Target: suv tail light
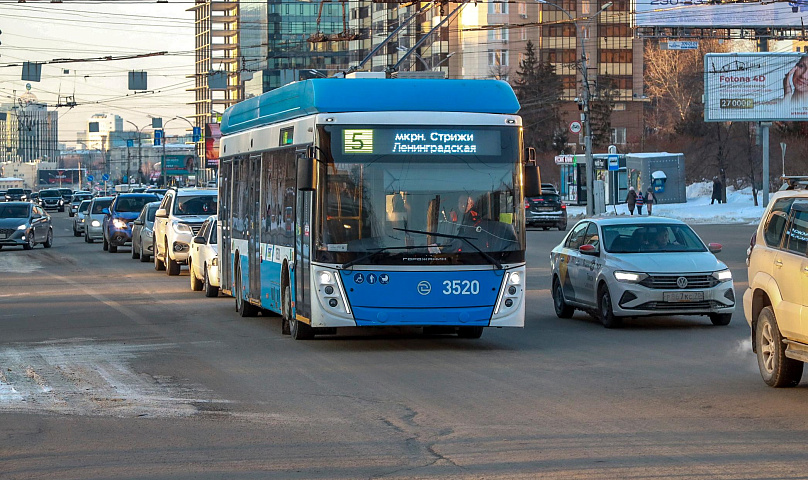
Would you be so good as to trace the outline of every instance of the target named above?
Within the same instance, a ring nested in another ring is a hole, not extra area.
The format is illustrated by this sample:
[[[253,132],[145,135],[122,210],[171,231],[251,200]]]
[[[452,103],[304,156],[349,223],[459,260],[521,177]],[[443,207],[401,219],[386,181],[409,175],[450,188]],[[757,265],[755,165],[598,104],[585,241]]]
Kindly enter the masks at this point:
[[[562,203],[561,204],[561,209],[564,210],[566,209],[566,204]]]
[[[524,208],[527,209],[529,208],[530,204],[529,200],[530,199],[526,198],[524,200]]]

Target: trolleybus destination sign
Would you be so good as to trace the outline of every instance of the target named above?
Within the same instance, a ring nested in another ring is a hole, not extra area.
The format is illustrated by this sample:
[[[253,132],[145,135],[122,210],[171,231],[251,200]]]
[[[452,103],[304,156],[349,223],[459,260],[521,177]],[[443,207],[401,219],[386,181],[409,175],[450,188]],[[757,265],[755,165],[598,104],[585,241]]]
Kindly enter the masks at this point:
[[[342,133],[343,147],[343,154],[377,154],[442,155],[501,155],[501,139],[500,132],[496,130],[469,129],[457,130],[433,129],[415,129],[393,128],[359,129],[345,128]]]

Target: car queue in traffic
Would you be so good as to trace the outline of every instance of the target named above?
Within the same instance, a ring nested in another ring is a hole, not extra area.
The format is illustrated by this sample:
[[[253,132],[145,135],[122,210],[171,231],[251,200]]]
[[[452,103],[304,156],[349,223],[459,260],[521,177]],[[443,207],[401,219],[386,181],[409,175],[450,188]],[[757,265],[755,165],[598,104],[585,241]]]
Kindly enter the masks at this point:
[[[724,246],[705,242],[684,222],[662,217],[616,217],[580,219],[549,254],[551,269],[551,292],[556,316],[570,319],[577,309],[595,317],[607,328],[618,328],[624,319],[654,316],[703,315],[715,326],[729,325],[737,303],[732,274],[726,265],[716,257]],[[188,266],[190,290],[203,292],[208,297],[218,297],[220,289],[217,208],[218,192],[214,189],[189,188],[94,197],[90,192],[61,192],[56,189],[42,189],[36,202],[30,192],[10,192],[14,199],[0,202],[0,249],[17,245],[28,251],[39,245],[50,249],[55,238],[49,211],[71,211],[73,234],[88,243],[101,242],[103,251],[113,254],[121,247],[131,247],[131,259],[153,263],[156,271],[164,271],[170,276],[180,275],[182,265]],[[808,304],[805,293],[808,288],[808,191],[789,189],[773,196],[746,251],[750,285],[743,296],[744,315],[751,328],[750,341],[765,383],[776,388],[798,385],[808,354]],[[547,219],[561,230],[566,229],[566,210],[562,219]],[[525,199],[525,210],[533,209],[537,201]],[[548,187],[542,196],[559,196]]]

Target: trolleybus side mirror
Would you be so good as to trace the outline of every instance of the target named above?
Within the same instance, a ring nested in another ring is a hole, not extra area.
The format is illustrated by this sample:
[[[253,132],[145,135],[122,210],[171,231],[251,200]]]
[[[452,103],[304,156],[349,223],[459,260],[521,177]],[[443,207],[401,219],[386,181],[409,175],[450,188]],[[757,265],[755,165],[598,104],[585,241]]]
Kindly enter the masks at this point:
[[[314,174],[316,167],[316,159],[314,154],[315,152],[313,147],[308,147],[305,152],[299,152],[297,159],[297,189],[301,191],[315,191],[315,183]]]
[[[523,193],[525,197],[532,197],[541,195],[541,180],[539,167],[535,165],[525,165],[523,168],[523,176],[524,180],[523,189]]]
[[[537,158],[536,155],[536,151],[534,147],[527,147],[525,151],[525,163],[531,165],[536,165]]]

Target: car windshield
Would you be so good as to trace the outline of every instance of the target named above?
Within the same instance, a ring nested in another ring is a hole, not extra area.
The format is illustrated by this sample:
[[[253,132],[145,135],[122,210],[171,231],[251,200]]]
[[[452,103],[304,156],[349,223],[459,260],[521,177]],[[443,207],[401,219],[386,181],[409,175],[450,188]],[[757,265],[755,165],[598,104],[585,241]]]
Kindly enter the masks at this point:
[[[114,199],[105,199],[103,200],[95,200],[92,206],[91,214],[101,214],[103,209],[109,207]]]
[[[130,197],[126,196],[118,197],[115,202],[114,209],[117,212],[140,212],[146,204],[157,200],[157,195],[153,196],[142,196]]]
[[[81,213],[87,213],[92,202],[91,200],[86,200],[82,201],[78,208],[78,212]]]
[[[328,146],[326,161],[319,177],[323,182],[317,210],[321,215],[315,226],[318,260],[344,263],[366,258],[368,253],[380,252],[370,260],[380,264],[412,264],[419,261],[428,264],[486,264],[493,258],[498,262],[522,261],[524,234],[520,227],[524,209],[519,204],[518,132],[515,128],[475,126],[465,129],[393,126],[370,129],[347,126],[321,126],[321,137]],[[286,219],[278,215],[277,221],[282,222]]]
[[[10,194],[14,194],[16,195],[23,194],[25,193],[23,189],[10,189],[5,193]]]
[[[200,195],[196,196],[185,196],[177,197],[174,208],[174,215],[210,215],[217,212],[217,196],[213,195]]]
[[[707,250],[704,244],[689,226],[681,224],[647,224],[643,225],[631,224],[618,224],[616,225],[603,225],[602,230],[604,239],[603,244],[606,251],[610,253],[636,253],[659,252],[703,252]]]
[[[74,196],[74,200],[85,200],[92,199],[92,195],[90,194],[75,194]]]
[[[61,197],[61,193],[57,190],[46,190],[39,192],[39,194],[40,198],[59,197]]]
[[[6,219],[7,218],[28,218],[29,213],[29,209],[28,205],[4,205],[0,204],[0,218]]]
[[[532,200],[541,202],[556,203],[560,203],[560,199],[559,195],[555,194],[548,194],[546,193],[541,195],[533,197],[527,197]]]

